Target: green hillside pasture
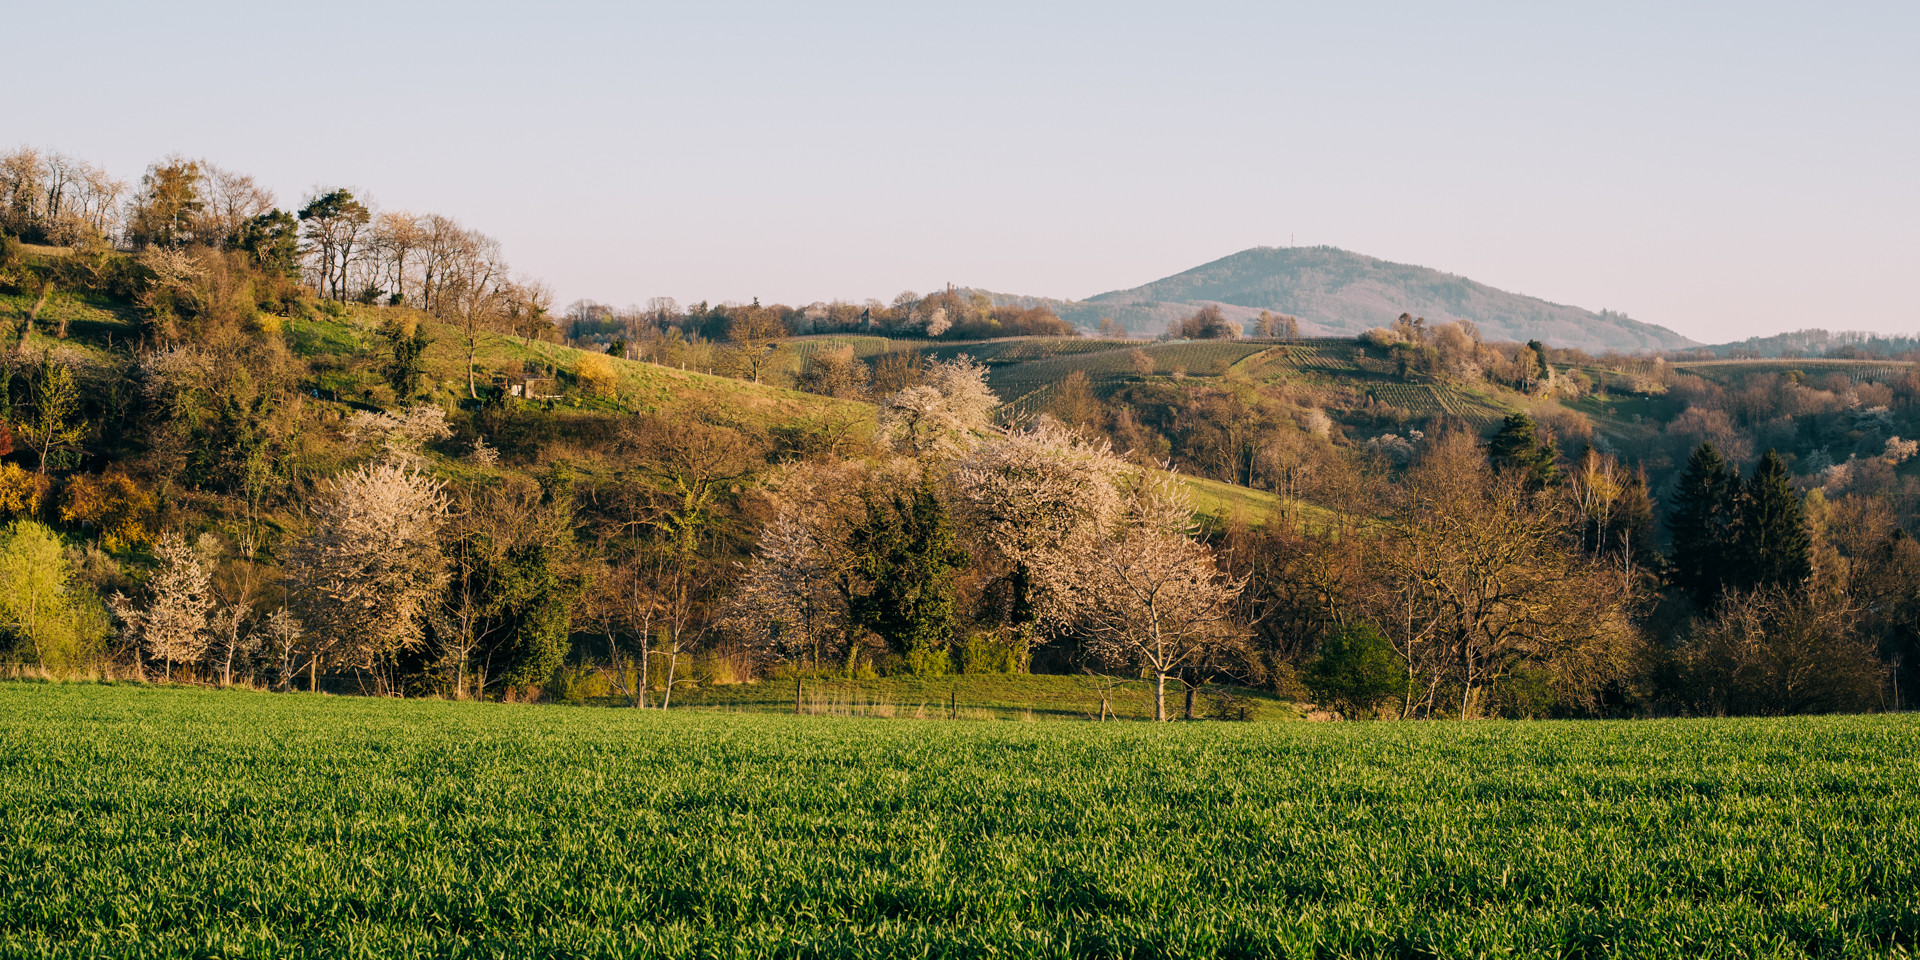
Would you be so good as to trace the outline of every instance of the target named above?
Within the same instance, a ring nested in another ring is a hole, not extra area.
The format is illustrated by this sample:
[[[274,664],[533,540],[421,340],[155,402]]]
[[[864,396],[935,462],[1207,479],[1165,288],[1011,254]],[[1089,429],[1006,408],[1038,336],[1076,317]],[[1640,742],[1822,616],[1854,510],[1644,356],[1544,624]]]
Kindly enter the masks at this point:
[[[1137,376],[1132,364],[1133,349],[1143,350],[1155,363],[1152,375],[1165,376],[1181,372],[1188,376],[1216,377],[1225,375],[1234,364],[1267,350],[1268,344],[1234,341],[1195,341],[1146,344],[1138,347],[1124,343],[1106,350],[991,367],[989,383],[1004,399],[1015,399],[1057,382],[1071,372],[1085,372],[1097,392],[1106,392]]]
[[[322,697],[154,688],[9,684],[0,688],[0,956],[13,957],[1396,957],[1903,957],[1920,934],[1920,718],[1405,724],[1049,723],[835,719]]]
[[[556,403],[559,407],[622,413],[667,413],[678,410],[697,410],[707,422],[758,429],[822,418],[872,420],[872,406],[858,402],[834,399],[769,385],[613,357],[607,358],[620,383],[612,396],[587,397],[572,378],[584,351],[544,341],[488,333],[477,344],[475,364],[483,385],[496,373],[519,375],[556,370],[563,395]],[[287,328],[296,351],[308,355],[331,355],[358,362],[347,372],[323,376],[323,386],[349,395],[375,389],[379,381],[374,372],[386,345],[376,332],[383,315],[354,313],[345,318],[292,321]],[[425,325],[431,341],[425,356],[428,393],[438,402],[451,402],[466,396],[466,363],[463,343],[455,328],[414,316]]]
[[[1917,368],[1914,363],[1873,360],[1808,359],[1763,359],[1759,360],[1727,360],[1676,362],[1671,365],[1673,369],[1693,374],[1724,384],[1733,385],[1752,375],[1763,373],[1785,374],[1797,370],[1810,377],[1831,373],[1843,373],[1857,382],[1887,383],[1901,381]]]
[[[103,295],[56,292],[50,296],[36,319],[34,336],[28,343],[29,351],[60,346],[101,349],[111,344],[122,345],[134,342],[139,336],[139,319],[130,305]],[[27,294],[0,294],[0,337],[4,337],[4,347],[12,348],[20,326],[37,298]],[[68,338],[64,343],[53,336],[63,318],[68,323]]]

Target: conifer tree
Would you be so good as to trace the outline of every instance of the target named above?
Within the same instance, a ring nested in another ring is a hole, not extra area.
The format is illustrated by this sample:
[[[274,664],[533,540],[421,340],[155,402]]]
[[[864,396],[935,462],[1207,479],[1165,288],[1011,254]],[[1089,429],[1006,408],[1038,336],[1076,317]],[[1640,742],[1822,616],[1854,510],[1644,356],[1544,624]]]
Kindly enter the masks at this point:
[[[1515,413],[1506,417],[1501,428],[1488,445],[1489,460],[1498,469],[1519,471],[1525,476],[1529,487],[1535,490],[1554,484],[1559,478],[1555,454],[1552,448],[1539,437],[1534,420],[1524,414]]]
[[[864,581],[864,591],[849,577],[839,585],[855,624],[881,636],[892,652],[905,658],[913,674],[940,675],[950,671],[949,649],[956,627],[954,571],[967,566],[970,556],[956,543],[948,512],[928,482],[911,491],[886,496],[868,495],[865,520],[854,529],[849,545],[858,580]]]
[[[1738,471],[1709,443],[1704,443],[1692,454],[1677,485],[1666,524],[1673,540],[1673,583],[1687,592],[1702,609],[1716,602],[1729,581],[1733,529],[1740,491]]]
[[[1776,452],[1770,449],[1742,488],[1733,546],[1734,566],[1743,588],[1770,586],[1798,587],[1811,575],[1811,544],[1804,504],[1800,495],[1792,489],[1786,465]]]

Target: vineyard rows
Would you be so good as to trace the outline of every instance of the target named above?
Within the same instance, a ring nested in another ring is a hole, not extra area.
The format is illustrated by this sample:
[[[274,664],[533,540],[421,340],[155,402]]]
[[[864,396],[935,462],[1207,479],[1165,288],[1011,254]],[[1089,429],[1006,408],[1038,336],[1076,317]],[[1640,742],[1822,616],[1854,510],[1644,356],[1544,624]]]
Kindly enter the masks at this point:
[[[1111,348],[1102,351],[1059,356],[1022,363],[995,366],[989,376],[990,384],[1003,397],[1018,397],[1055,383],[1074,371],[1083,372],[1099,391],[1140,375],[1133,367],[1133,350],[1139,349],[1155,362],[1151,375],[1166,376],[1179,372],[1198,377],[1224,376],[1233,365],[1263,352],[1267,345],[1232,341],[1159,343],[1131,346],[1105,341]]]
[[[1734,384],[1750,376],[1769,373],[1782,374],[1798,371],[1810,378],[1832,373],[1843,373],[1856,382],[1886,383],[1901,381],[1917,369],[1914,363],[1831,359],[1768,359],[1685,362],[1671,364],[1674,370],[1694,374],[1722,384]]]
[[[1378,384],[1367,387],[1368,394],[1379,401],[1407,411],[1413,418],[1422,419],[1437,416],[1446,416],[1467,422],[1477,428],[1486,426],[1503,418],[1510,412],[1475,393],[1451,385],[1405,384]]]

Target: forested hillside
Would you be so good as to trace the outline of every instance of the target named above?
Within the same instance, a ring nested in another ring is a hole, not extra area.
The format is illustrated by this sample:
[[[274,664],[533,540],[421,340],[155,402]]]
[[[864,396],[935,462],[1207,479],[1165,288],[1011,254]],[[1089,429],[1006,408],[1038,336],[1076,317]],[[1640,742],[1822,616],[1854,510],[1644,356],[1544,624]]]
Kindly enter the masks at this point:
[[[1335,715],[1422,718],[1820,712],[1898,707],[1912,685],[1920,607],[1920,549],[1910,537],[1919,504],[1920,373],[1895,360],[1690,361],[1584,352],[1567,342],[1503,339],[1482,325],[1397,313],[1355,337],[1313,337],[1306,316],[1257,311],[1244,324],[1211,303],[1176,316],[1171,338],[1084,337],[1044,304],[1001,304],[968,290],[804,305],[554,302],[541,281],[512,272],[499,242],[449,216],[380,209],[331,186],[284,206],[245,175],[177,156],[154,163],[135,187],[72,158],[23,150],[0,159],[0,612],[16,671],[395,695],[576,700],[644,706],[805,703],[758,688],[729,702],[715,692],[756,682],[1091,673],[1085,684],[1130,684],[1158,718],[1207,710],[1201,691],[1252,688]]]

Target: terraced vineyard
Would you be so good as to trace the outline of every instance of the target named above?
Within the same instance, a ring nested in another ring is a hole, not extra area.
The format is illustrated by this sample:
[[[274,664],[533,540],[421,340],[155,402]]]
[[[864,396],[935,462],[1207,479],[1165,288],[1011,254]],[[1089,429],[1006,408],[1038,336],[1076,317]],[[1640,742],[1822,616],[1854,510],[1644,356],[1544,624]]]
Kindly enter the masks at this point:
[[[1872,360],[1816,359],[1781,359],[1692,361],[1672,363],[1673,369],[1693,374],[1724,384],[1733,384],[1755,374],[1800,372],[1810,377],[1831,373],[1843,373],[1858,382],[1888,383],[1900,381],[1916,370],[1915,363]]]
[[[1366,393],[1379,401],[1407,411],[1417,420],[1437,416],[1447,416],[1481,428],[1498,421],[1513,411],[1475,392],[1449,384],[1424,384],[1380,383],[1365,386]]]
[[[788,339],[784,345],[804,363],[810,357],[819,352],[851,346],[857,359],[868,359],[889,353],[922,350],[938,345],[935,341],[908,339],[896,339],[880,336],[852,335],[830,335]]]
[[[1139,376],[1133,367],[1133,349],[1140,349],[1155,363],[1151,375],[1166,376],[1181,372],[1191,376],[1214,377],[1225,375],[1233,365],[1265,351],[1269,345],[1234,341],[1157,343],[1138,345],[1121,344],[1107,350],[994,367],[988,381],[1003,398],[1018,398],[1057,382],[1073,371],[1085,372],[1097,392],[1107,392],[1121,383]]]
[[[1137,345],[1140,341],[1086,338],[1050,337],[1030,337],[939,345],[923,351],[932,359],[948,361],[963,354],[987,366],[1015,364],[1123,349]]]

